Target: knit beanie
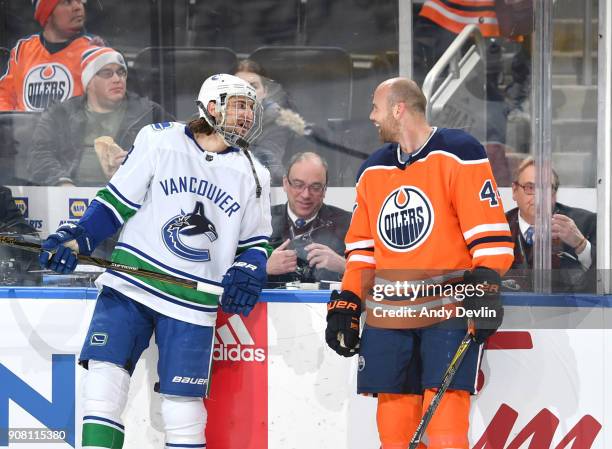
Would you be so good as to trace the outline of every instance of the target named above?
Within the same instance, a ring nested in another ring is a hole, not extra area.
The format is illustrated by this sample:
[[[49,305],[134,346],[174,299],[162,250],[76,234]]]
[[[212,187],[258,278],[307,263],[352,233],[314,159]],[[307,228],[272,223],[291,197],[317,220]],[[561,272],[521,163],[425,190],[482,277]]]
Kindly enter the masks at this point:
[[[84,91],[86,91],[88,84],[98,71],[108,64],[115,63],[127,70],[127,66],[123,57],[120,53],[113,49],[108,47],[93,47],[86,50],[82,53],[81,64],[82,73],[81,76],[82,84]]]
[[[59,0],[35,0],[35,10],[34,17],[39,23],[43,28],[47,22],[49,17],[52,13],[56,6]]]

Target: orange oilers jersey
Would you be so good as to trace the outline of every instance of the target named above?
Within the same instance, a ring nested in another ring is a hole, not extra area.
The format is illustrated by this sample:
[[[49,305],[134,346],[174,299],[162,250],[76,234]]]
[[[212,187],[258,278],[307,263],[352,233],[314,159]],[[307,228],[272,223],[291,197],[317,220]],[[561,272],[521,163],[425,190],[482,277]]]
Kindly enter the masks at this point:
[[[483,36],[488,37],[495,37],[500,35],[499,25],[495,9],[495,0],[426,0],[421,9],[420,15],[425,17],[444,28],[456,34],[460,33],[464,27],[470,24],[474,24],[478,26]]]
[[[356,201],[350,226],[346,238],[346,269],[342,284],[343,290],[350,290],[364,300],[371,294],[373,285],[381,282],[392,284],[403,278],[422,285],[462,280],[463,271],[485,266],[503,275],[513,263],[513,245],[510,231],[489,162],[484,149],[478,141],[462,130],[435,128],[428,141],[404,163],[401,159],[401,151],[397,144],[387,144],[372,155],[361,167],[357,178]],[[421,294],[416,303],[435,302],[436,306],[446,306],[445,298]]]
[[[20,40],[10,53],[10,58],[6,71],[0,78],[0,111],[14,110],[19,111],[43,111],[52,103],[65,100],[74,96],[79,96],[83,94],[81,79],[81,53],[90,46],[91,38],[84,35],[76,38],[65,48],[51,55],[41,42],[40,34],[36,34]]]

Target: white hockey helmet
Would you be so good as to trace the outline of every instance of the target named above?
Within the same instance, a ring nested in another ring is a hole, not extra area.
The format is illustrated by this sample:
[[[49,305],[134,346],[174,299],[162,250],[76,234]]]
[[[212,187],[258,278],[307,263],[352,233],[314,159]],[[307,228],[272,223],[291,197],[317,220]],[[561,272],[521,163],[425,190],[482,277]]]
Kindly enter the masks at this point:
[[[236,146],[242,149],[247,149],[252,142],[261,134],[262,109],[261,104],[257,101],[255,89],[247,82],[235,76],[224,74],[216,74],[206,79],[202,85],[196,103],[198,107],[200,117],[204,118],[221,136],[228,146]],[[247,101],[247,109],[241,109],[236,106],[235,110],[227,111],[230,97],[244,97]],[[217,118],[208,112],[208,106],[211,101],[215,103]],[[250,108],[252,103],[252,111]]]

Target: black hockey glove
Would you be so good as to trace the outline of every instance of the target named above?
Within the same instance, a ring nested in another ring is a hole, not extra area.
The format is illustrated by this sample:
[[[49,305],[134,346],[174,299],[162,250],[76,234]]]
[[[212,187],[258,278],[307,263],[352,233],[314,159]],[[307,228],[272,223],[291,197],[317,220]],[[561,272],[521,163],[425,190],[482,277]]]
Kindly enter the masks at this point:
[[[361,302],[360,298],[350,291],[343,291],[339,293],[334,289],[327,307],[328,311],[327,316],[327,324],[325,335],[328,346],[341,356],[350,357],[358,353],[360,336],[359,338],[361,307]]]
[[[468,319],[473,323],[475,330],[473,338],[478,344],[482,343],[501,326],[503,319],[504,311],[500,295],[501,283],[501,278],[497,272],[488,268],[479,267],[471,271],[464,272],[464,283],[476,286],[475,292],[467,296],[463,301],[463,307],[468,311],[474,311],[474,316]]]

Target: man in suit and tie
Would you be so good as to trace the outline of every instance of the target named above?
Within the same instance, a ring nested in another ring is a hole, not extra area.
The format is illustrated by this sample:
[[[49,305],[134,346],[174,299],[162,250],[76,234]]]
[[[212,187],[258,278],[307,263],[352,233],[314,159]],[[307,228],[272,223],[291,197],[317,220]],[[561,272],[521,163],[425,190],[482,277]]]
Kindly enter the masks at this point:
[[[327,163],[322,157],[312,152],[305,152],[294,155],[288,165],[287,173],[283,178],[283,188],[287,195],[287,203],[272,207],[272,223],[273,231],[269,243],[276,248],[270,257],[267,266],[268,280],[272,287],[291,281],[316,282],[323,280],[336,281],[341,280],[345,264],[344,253],[345,249],[344,240],[351,218],[351,213],[339,208],[323,203],[327,186]]]
[[[595,291],[596,246],[596,214],[583,209],[570,207],[557,202],[556,195],[559,185],[559,177],[553,169],[552,201],[553,209],[551,227],[552,249],[552,283],[553,291]],[[510,226],[515,245],[514,253],[515,257],[511,272],[506,276],[512,278],[512,272],[520,278],[522,273],[526,282],[519,282],[524,289],[531,289],[535,214],[535,162],[533,158],[527,158],[518,168],[512,184],[512,195],[518,207],[507,212],[506,217]]]

